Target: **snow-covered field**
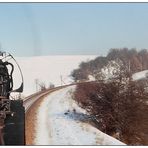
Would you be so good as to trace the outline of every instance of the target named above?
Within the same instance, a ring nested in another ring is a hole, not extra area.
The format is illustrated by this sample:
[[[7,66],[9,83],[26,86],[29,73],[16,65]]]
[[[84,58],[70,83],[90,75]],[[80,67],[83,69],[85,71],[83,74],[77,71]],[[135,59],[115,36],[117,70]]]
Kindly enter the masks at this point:
[[[93,59],[98,56],[92,55],[69,55],[65,56],[49,56],[29,57],[22,57],[16,58],[22,70],[22,71],[24,78],[24,90],[23,95],[27,96],[37,91],[35,90],[40,88],[38,84],[36,89],[36,83],[38,80],[38,83],[45,83],[47,87],[48,87],[50,83],[52,83],[56,86],[62,85],[61,84],[61,77],[63,82],[63,84],[68,84],[72,82],[72,78],[69,76],[72,70],[78,67],[79,64],[83,61],[85,61]],[[19,86],[20,80],[20,78],[18,72],[14,72],[14,80],[15,86]]]
[[[76,103],[72,98],[73,91],[75,90],[75,86],[69,86],[71,87],[64,88],[55,92],[51,93],[48,97],[46,97],[40,106],[39,109],[37,117],[36,136],[34,141],[34,145],[125,145],[125,144],[103,133],[89,124],[81,121],[87,119],[87,115],[85,111],[76,104]]]
[[[16,59],[20,66],[21,67],[24,78],[24,90],[23,95],[26,96],[27,96],[35,92],[39,89],[39,84],[36,88],[36,82],[38,82],[38,84],[44,83],[45,83],[46,87],[47,87],[52,83],[56,86],[62,85],[61,84],[61,78],[62,80],[62,84],[68,84],[74,81],[72,79],[70,76],[72,70],[78,68],[79,64],[83,61],[85,61],[93,59],[97,57],[97,55],[72,55],[62,56],[58,55],[56,56],[49,56],[29,57],[17,57]],[[21,78],[16,69],[14,72],[13,79],[14,77],[14,85],[16,89],[19,86]],[[133,75],[133,79],[136,80],[143,78],[148,70],[146,71],[140,72]]]

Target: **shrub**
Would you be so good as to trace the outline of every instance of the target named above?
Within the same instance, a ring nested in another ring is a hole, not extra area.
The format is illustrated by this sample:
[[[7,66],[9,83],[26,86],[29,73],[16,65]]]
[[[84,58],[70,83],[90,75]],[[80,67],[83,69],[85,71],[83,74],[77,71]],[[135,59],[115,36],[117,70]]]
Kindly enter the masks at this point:
[[[148,98],[148,93],[146,90],[146,86],[147,88],[145,81],[140,81],[136,82],[130,81],[126,84],[122,84],[116,81],[111,81],[106,83],[102,81],[100,82],[91,82],[79,84],[78,85],[74,95],[75,100],[76,100],[81,107],[86,109],[89,114],[93,117],[95,125],[98,128],[102,131],[110,135],[119,135],[115,137],[124,142],[131,145],[142,144],[142,145],[147,144],[148,144],[148,136],[147,138],[148,130],[148,126],[147,128],[148,122],[148,108],[147,104]]]

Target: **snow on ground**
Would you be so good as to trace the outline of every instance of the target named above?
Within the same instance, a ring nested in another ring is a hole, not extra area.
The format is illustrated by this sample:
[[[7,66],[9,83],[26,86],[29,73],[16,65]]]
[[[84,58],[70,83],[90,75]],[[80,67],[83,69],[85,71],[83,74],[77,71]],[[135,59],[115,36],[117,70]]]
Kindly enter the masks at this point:
[[[132,78],[133,76],[133,80],[137,80],[144,79],[146,78],[146,74],[148,74],[148,70],[143,70],[145,71],[141,71],[134,74],[133,74]]]
[[[95,81],[96,80],[94,76],[92,75],[88,75],[89,82],[90,81]]]
[[[54,55],[53,56],[49,56],[29,57],[22,57],[16,58],[16,59],[20,66],[21,67],[24,78],[24,90],[23,94],[26,96],[36,92],[36,89],[40,89],[38,84],[38,88],[36,88],[36,83],[38,80],[38,83],[45,83],[47,87],[48,87],[50,83],[56,84],[54,85],[57,86],[61,85],[61,77],[62,79],[62,84],[68,84],[72,82],[73,81],[71,77],[69,77],[70,74],[72,70],[78,68],[78,65],[83,61],[85,61],[93,59],[98,56],[92,55],[76,55],[58,56]],[[14,74],[14,80],[15,86],[19,87],[21,77],[19,75],[17,70]]]
[[[103,133],[94,127],[90,125],[87,123],[80,121],[85,119],[88,115],[86,114],[85,110],[79,107],[72,98],[73,91],[75,90],[75,86],[71,86],[66,88],[65,88],[52,93],[47,97],[44,100],[39,108],[38,114],[37,117],[36,136],[34,141],[34,145],[125,145],[125,144]]]
[[[109,80],[109,79],[117,76],[115,74],[119,73],[121,65],[122,65],[122,61],[118,60],[112,60],[108,62],[108,64],[101,69],[101,73],[103,77],[104,80]]]

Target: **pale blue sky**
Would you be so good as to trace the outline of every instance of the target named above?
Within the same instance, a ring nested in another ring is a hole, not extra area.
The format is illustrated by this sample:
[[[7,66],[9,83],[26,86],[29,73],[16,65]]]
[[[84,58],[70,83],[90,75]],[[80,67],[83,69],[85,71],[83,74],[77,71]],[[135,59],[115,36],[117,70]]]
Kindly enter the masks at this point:
[[[93,54],[102,55],[107,53],[110,48],[120,48],[124,47],[133,48],[148,48],[148,3],[0,3],[0,43],[3,49],[10,52],[16,56],[50,55],[80,55]]]

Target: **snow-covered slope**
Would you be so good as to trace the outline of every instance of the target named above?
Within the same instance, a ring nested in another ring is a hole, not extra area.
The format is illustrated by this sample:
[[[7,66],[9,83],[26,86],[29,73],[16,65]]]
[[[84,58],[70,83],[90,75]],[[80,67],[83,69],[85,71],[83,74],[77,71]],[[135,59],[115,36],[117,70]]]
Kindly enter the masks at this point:
[[[37,116],[36,137],[34,141],[34,145],[125,145],[125,144],[103,133],[89,124],[81,121],[85,121],[89,117],[83,109],[79,107],[76,103],[72,98],[73,92],[75,90],[75,86],[71,86],[66,88],[65,88],[52,93],[47,97],[44,100],[39,108],[39,111]]]
[[[148,74],[148,70],[143,70],[145,71],[138,72],[134,74],[133,74],[132,78],[133,76],[133,80],[138,80],[145,79],[147,74]]]
[[[72,82],[72,80],[69,76],[72,70],[78,67],[79,64],[83,61],[94,59],[97,56],[91,55],[70,55],[66,56],[50,56],[30,57],[24,57],[16,58],[22,70],[24,78],[24,91],[23,93],[25,96],[34,93],[38,88],[36,88],[36,81],[38,81],[38,83],[45,83],[47,87],[48,87],[50,83],[56,84],[54,85],[56,86],[61,85],[61,78],[63,82],[63,84],[65,83],[67,84]],[[14,83],[18,86],[20,82],[20,78],[18,72],[15,72],[14,75]]]

